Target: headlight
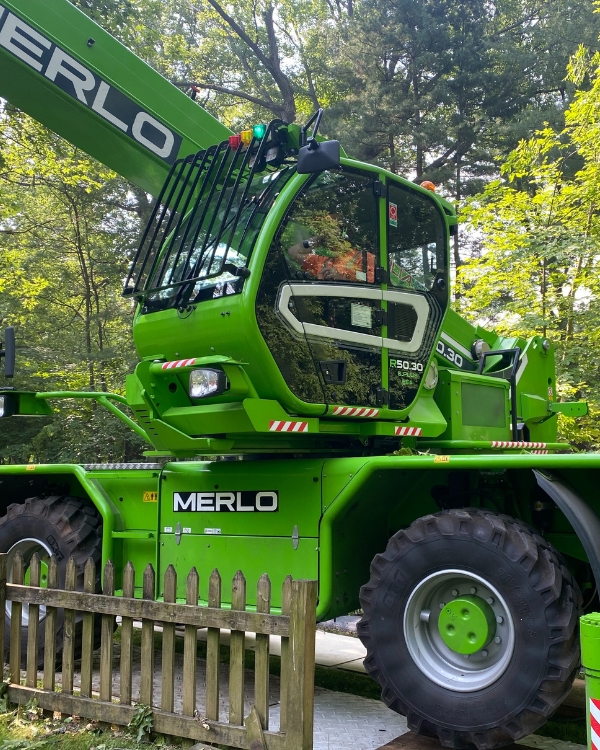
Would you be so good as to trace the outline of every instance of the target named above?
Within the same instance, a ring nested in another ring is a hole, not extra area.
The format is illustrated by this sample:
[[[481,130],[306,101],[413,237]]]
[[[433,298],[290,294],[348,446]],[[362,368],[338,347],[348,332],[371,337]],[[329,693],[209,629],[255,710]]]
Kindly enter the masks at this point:
[[[431,390],[435,388],[438,382],[438,367],[434,359],[430,364],[427,373],[425,377],[424,388],[428,390]]]
[[[190,374],[189,387],[189,397],[195,399],[218,395],[228,389],[228,382],[225,374],[222,370],[210,369],[200,369],[196,370],[192,370]]]

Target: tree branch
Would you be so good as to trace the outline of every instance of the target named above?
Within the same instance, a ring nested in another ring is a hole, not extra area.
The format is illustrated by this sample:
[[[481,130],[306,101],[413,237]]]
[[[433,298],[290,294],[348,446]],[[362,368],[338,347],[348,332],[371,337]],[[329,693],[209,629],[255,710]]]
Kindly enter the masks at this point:
[[[260,48],[240,25],[224,10],[216,0],[208,0],[208,1],[218,14],[239,37],[243,41],[249,46],[260,61],[269,69],[271,69],[271,65],[269,60],[265,55]]]
[[[203,89],[213,90],[219,92],[242,98],[266,109],[272,109],[276,107],[275,102],[263,100],[241,91],[231,89],[215,84],[208,84],[197,82],[174,82],[174,85],[179,88],[187,88],[194,86]]]

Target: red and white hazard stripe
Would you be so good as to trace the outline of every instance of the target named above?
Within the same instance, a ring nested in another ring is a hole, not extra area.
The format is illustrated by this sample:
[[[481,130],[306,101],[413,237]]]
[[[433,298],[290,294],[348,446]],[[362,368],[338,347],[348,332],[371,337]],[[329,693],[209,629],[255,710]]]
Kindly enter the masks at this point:
[[[269,431],[284,432],[302,432],[300,433],[308,432],[308,422],[296,421],[270,421],[269,427]]]
[[[371,408],[347,407],[339,407],[334,408],[333,415],[337,416],[360,417],[368,418],[369,417],[373,418],[378,416],[380,410]]]
[[[591,746],[592,750],[600,750],[600,700],[592,698],[590,698],[590,703],[589,707],[590,711],[590,732]]]
[[[421,436],[422,432],[422,428],[418,427],[400,426],[395,426],[395,436]]]
[[[549,453],[548,449],[543,449],[541,450],[532,450],[531,453],[534,454],[547,454]]]
[[[172,369],[194,365],[196,361],[196,358],[192,358],[190,359],[186,359],[166,362],[162,364],[162,369],[165,370]]]
[[[543,449],[547,447],[547,443],[543,442],[535,442],[513,441],[491,441],[492,448],[534,448]]]

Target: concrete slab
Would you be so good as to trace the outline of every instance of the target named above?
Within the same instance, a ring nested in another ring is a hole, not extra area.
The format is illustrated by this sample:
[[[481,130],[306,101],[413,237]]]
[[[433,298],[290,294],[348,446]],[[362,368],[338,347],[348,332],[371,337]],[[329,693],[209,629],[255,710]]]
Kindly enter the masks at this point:
[[[352,636],[316,630],[315,657],[316,664],[359,672],[365,672],[362,662],[366,655],[366,649],[358,638]],[[276,636],[270,636],[270,649],[272,654],[279,656],[281,652],[280,638]],[[255,635],[251,633],[246,633],[246,648],[253,651],[255,647]],[[221,629],[221,642],[224,646],[229,644],[230,631]],[[202,641],[206,641],[207,633],[206,629],[199,629],[197,638]],[[156,631],[163,630],[157,626]],[[183,631],[177,634],[183,635]]]
[[[335,666],[336,669],[346,670],[359,673],[366,674],[366,671],[364,665],[364,658],[360,658],[352,661],[342,663]]]
[[[394,738],[407,732],[406,719],[392,711],[379,701],[336,692],[322,690],[315,697],[314,750],[373,750],[389,742]]]
[[[315,687],[314,750],[373,750],[408,731],[405,717],[396,714],[379,701]],[[278,678],[271,676],[269,683],[269,728],[275,731],[279,729],[280,713],[280,683]],[[205,660],[197,659],[197,711],[199,716],[204,716],[206,668]],[[181,712],[183,697],[182,673],[183,669],[183,654],[175,654],[175,712]],[[222,663],[220,673],[220,719],[226,721],[228,713],[228,665]],[[141,648],[133,647],[132,689],[134,701],[139,699],[141,664]],[[254,672],[245,669],[245,716],[249,713],[254,702]],[[160,695],[162,676],[160,652],[156,652],[154,675],[154,706],[160,705]],[[92,685],[95,692],[99,691],[99,651],[94,656]],[[113,697],[118,698],[120,691],[119,671],[115,669],[112,682]],[[115,644],[113,653],[115,666],[120,662],[120,644]],[[74,677],[74,689],[80,688],[81,674],[77,670]],[[56,676],[57,685],[61,683],[61,676],[59,672]]]
[[[343,665],[360,659],[364,659],[366,655],[366,650],[359,639],[345,635],[323,632],[318,630],[316,634],[315,655],[316,663],[325,666],[334,666]]]
[[[420,736],[408,730],[405,718],[388,709],[383,702],[315,687],[314,750],[376,750],[441,750],[437,740]],[[316,636],[316,663],[324,666],[364,673],[363,661],[366,651],[359,638],[318,630]],[[586,750],[582,745],[531,735],[506,749],[521,750],[525,746],[537,750]],[[279,726],[279,679],[270,677],[270,728],[276,731]],[[228,707],[228,667],[222,664],[220,697],[221,717],[226,718]],[[584,705],[585,687],[582,680],[576,680],[572,693],[566,700],[566,704],[579,707]],[[205,662],[198,659],[198,710],[202,716],[205,690]],[[253,704],[254,686],[254,673],[246,669],[245,680],[245,710],[247,714]],[[181,710],[181,655],[177,655],[175,711]],[[139,649],[136,649],[133,670],[134,696],[139,693]],[[161,679],[160,656],[157,652],[155,672],[155,696],[159,696]],[[270,637],[271,654],[280,655],[280,637]],[[247,633],[245,646],[251,650],[256,645],[253,634]],[[94,685],[97,690],[99,683],[98,656],[95,664]],[[119,695],[119,678],[116,672],[113,678],[114,695]],[[229,644],[229,631],[221,630],[222,644]],[[198,630],[199,640],[206,640],[206,630]],[[115,645],[115,664],[119,663],[118,645]],[[79,675],[75,675],[75,683],[77,687]]]

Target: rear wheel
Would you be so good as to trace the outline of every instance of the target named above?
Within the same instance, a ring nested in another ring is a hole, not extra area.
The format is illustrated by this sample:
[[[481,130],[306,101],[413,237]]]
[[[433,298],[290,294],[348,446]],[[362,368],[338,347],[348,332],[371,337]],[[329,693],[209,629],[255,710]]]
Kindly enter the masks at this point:
[[[55,556],[58,564],[59,586],[64,587],[67,560],[70,556],[74,557],[77,567],[77,589],[83,589],[83,567],[88,558],[94,559],[97,567],[98,583],[100,579],[101,542],[101,520],[95,509],[80,498],[60,496],[52,496],[44,498],[33,497],[20,504],[12,504],[7,509],[6,515],[0,519],[0,552],[7,552],[7,580],[11,581],[15,556],[20,552],[23,556],[25,567],[25,583],[29,581],[29,564],[35,552],[41,560],[41,585],[46,587],[48,565],[51,555]],[[25,665],[29,607],[24,603],[22,613],[22,664]],[[45,606],[41,606],[38,642],[38,664],[43,664]],[[57,659],[61,657],[63,636],[63,611],[59,610],[57,616]],[[8,657],[10,629],[11,603],[6,602],[5,661]],[[81,615],[76,622],[75,640],[76,658],[81,648]],[[100,618],[95,617],[95,641],[100,637]]]
[[[382,685],[382,698],[389,707],[407,716],[409,727],[420,733],[438,737],[444,747],[493,749],[508,744],[534,731],[546,721],[568,692],[579,667],[577,623],[581,602],[579,589],[556,551],[530,528],[508,516],[472,509],[447,511],[418,519],[407,529],[393,535],[385,552],[373,559],[370,581],[360,591],[364,613],[357,630],[367,649],[365,668]]]

